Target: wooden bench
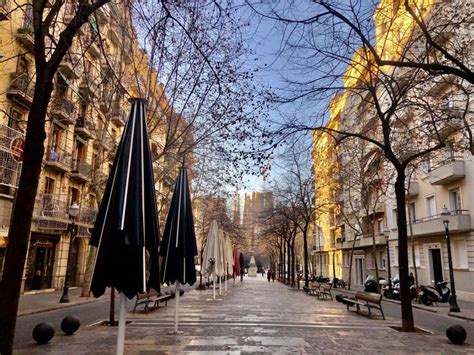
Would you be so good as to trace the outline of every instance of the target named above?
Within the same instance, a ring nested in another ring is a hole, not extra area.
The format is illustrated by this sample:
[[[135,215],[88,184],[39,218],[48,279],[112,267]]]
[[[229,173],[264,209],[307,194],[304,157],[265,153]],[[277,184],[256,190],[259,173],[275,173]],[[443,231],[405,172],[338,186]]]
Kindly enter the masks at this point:
[[[174,296],[171,294],[166,294],[162,295],[155,290],[150,288],[150,291],[145,293],[137,293],[136,298],[136,302],[132,313],[136,313],[135,312],[138,306],[145,305],[143,310],[145,313],[149,311],[154,309],[159,308],[159,303],[164,302],[167,306],[167,301]],[[153,303],[152,307],[148,306]]]
[[[343,298],[344,302],[345,301],[348,311],[350,307],[356,306],[356,312],[359,313],[361,306],[367,307],[369,318],[372,314],[371,309],[377,309],[380,311],[383,318],[385,321],[385,318],[381,303],[382,299],[382,294],[363,292],[356,292],[355,299],[347,298]]]
[[[317,294],[319,291],[320,283],[314,281],[310,281],[312,282],[309,282],[309,286],[307,287],[305,286],[303,287],[304,291],[310,295],[317,295]]]
[[[321,298],[325,299],[329,298],[332,300],[333,300],[331,292],[332,286],[332,284],[328,283],[322,283],[324,284],[320,284],[319,289],[317,292],[317,295],[319,299]]]

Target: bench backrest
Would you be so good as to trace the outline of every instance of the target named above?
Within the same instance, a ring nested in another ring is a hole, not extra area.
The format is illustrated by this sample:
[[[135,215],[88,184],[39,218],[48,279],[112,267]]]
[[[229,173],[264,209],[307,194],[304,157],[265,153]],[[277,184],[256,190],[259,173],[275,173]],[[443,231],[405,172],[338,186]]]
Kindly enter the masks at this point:
[[[332,284],[324,283],[323,285],[322,283],[320,288],[322,288],[322,290],[326,291],[330,291],[332,287]]]
[[[371,303],[380,304],[382,298],[382,294],[375,293],[361,292],[357,292],[355,297],[357,301],[358,300],[361,300],[366,301]]]
[[[319,288],[320,284],[320,283],[313,281],[310,282],[310,287],[315,288]]]

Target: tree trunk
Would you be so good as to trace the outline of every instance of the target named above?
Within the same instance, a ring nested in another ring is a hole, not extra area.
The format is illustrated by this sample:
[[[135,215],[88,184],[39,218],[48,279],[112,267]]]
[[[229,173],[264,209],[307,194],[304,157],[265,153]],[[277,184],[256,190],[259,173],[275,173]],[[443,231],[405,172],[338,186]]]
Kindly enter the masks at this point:
[[[309,260],[308,253],[308,247],[307,236],[307,232],[306,228],[303,232],[304,252],[304,273],[305,283],[305,287],[309,287],[309,271],[308,258]]]
[[[295,247],[295,239],[293,236],[293,239],[291,243],[291,286],[294,287],[296,286],[296,266]]]
[[[89,249],[88,261],[87,262],[86,269],[84,277],[84,281],[82,286],[81,297],[90,297],[91,294],[90,289],[90,284],[91,282],[94,262],[96,257],[97,249],[95,246],[90,246]]]
[[[283,272],[283,265],[284,267],[283,258],[283,247],[282,242],[279,247],[280,251],[280,256],[279,273],[279,281],[282,281],[283,277],[282,278]]]
[[[287,284],[291,284],[291,247],[290,240],[288,240],[287,245],[287,255],[288,253],[287,260],[287,281],[286,279]]]
[[[115,326],[115,288],[113,287],[111,287],[110,303],[109,314],[109,326]]]
[[[373,243],[372,248],[372,256],[374,261],[375,275],[376,281],[377,291],[380,292],[379,275],[379,272],[377,258],[377,254],[376,256],[377,251],[376,246],[375,233],[372,233],[372,239]]]
[[[403,169],[397,169],[397,176],[395,184],[395,192],[397,205],[398,243],[398,262],[399,266],[400,288],[402,327],[402,331],[409,332],[414,332],[415,330],[409,284],[409,271],[408,254],[407,231],[406,205],[405,184],[405,173]]]
[[[352,274],[353,256],[354,250],[358,235],[355,235],[353,241],[351,248],[350,254],[349,267],[348,286],[348,290],[350,290],[352,283]]]
[[[6,355],[11,354],[12,350],[23,272],[27,252],[33,212],[44,151],[44,142],[46,137],[45,128],[45,118],[53,87],[52,80],[48,71],[44,70],[37,73],[37,78],[32,105],[28,115],[27,128],[24,148],[23,165],[16,197],[11,216],[3,275],[0,285],[0,353]]]

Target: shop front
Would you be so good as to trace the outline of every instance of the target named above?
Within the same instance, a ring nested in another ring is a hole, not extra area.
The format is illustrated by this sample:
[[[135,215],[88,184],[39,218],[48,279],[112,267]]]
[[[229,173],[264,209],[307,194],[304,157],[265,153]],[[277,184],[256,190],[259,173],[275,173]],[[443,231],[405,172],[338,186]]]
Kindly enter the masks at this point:
[[[25,291],[48,289],[52,287],[53,272],[55,261],[56,246],[59,241],[59,236],[51,235],[42,235],[32,234],[31,238],[26,267]]]

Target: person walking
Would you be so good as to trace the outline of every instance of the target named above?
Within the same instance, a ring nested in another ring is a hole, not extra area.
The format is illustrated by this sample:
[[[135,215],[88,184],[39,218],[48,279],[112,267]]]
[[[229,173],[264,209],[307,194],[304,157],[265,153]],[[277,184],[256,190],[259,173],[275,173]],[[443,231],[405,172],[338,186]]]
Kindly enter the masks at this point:
[[[272,275],[272,270],[270,269],[268,269],[267,274],[267,278],[268,282],[270,282]]]
[[[273,283],[275,280],[275,273],[273,270],[271,276]]]

